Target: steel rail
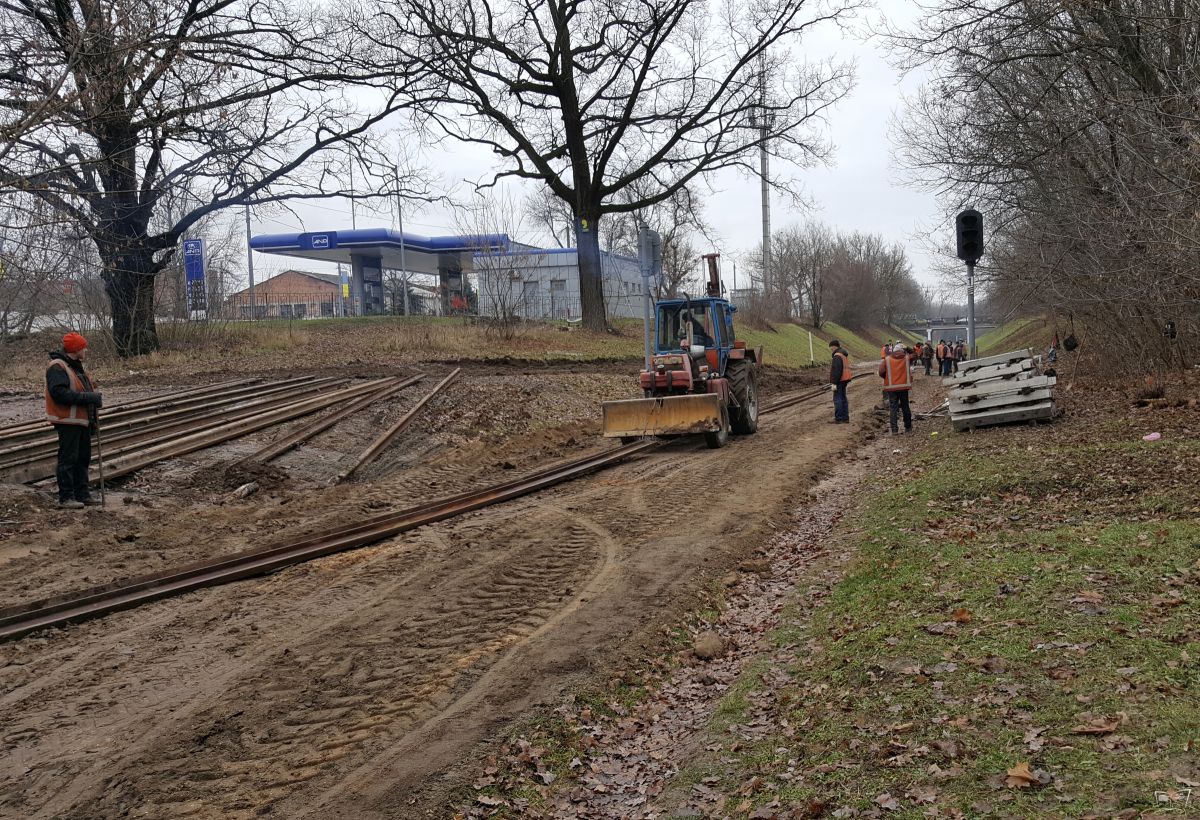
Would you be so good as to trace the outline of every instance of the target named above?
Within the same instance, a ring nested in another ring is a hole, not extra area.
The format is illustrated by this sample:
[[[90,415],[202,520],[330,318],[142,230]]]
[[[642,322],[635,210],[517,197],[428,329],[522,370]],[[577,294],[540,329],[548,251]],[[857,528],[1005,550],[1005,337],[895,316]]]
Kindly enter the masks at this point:
[[[107,440],[114,443],[118,440],[189,424],[244,407],[269,403],[268,398],[284,393],[308,392],[318,386],[325,386],[347,380],[334,377],[324,377],[257,385],[249,391],[237,391],[233,394],[216,399],[208,398],[200,405],[150,413],[112,422],[102,416],[100,420],[104,427]],[[39,456],[53,454],[57,449],[57,436],[53,431],[43,432],[39,438],[22,444],[0,449],[0,471],[35,460]]]
[[[119,458],[109,474],[110,478],[122,477],[160,461],[185,455],[269,427],[314,413],[344,401],[355,399],[389,381],[390,377],[345,388],[301,401],[274,411],[259,413],[229,421],[218,422],[192,434],[177,438],[172,435],[159,444],[139,449],[122,462]]]
[[[109,451],[110,458],[177,440],[179,432],[194,433],[215,428],[235,420],[259,415],[266,409],[278,404],[279,397],[275,395],[252,401],[239,403],[196,416],[159,425],[149,430],[133,430],[112,439],[121,446]],[[10,483],[33,483],[53,476],[56,462],[55,448],[0,463],[0,476]],[[292,400],[319,398],[324,391],[345,383],[346,379],[339,379],[330,377],[311,384],[282,390],[291,391]]]
[[[340,483],[346,480],[358,470],[376,459],[383,450],[402,433],[422,409],[459,375],[461,368],[456,368],[416,403],[416,405],[365,449],[353,465],[338,474],[334,483]]]
[[[258,550],[250,550],[112,584],[30,602],[0,610],[0,641],[10,639],[41,629],[81,621],[178,594],[272,572],[319,557],[365,546],[410,530],[530,494],[588,475],[664,445],[662,441],[646,440],[548,468],[519,479],[430,501],[404,510],[388,512],[350,524]],[[771,413],[828,393],[827,387],[778,400],[762,409],[760,413]]]
[[[226,391],[235,388],[260,383],[262,379],[254,378],[228,381],[176,393],[163,394],[145,399],[115,405],[101,411],[101,419],[110,419],[121,413],[133,412],[154,406],[164,401],[187,398],[198,398],[203,396]],[[45,417],[0,427],[0,442],[13,438],[19,438],[31,432],[43,432],[47,422]]]
[[[389,398],[402,390],[419,382],[424,378],[424,374],[398,381],[384,388],[378,394],[368,395],[354,402],[342,409],[322,418],[242,459],[238,463],[253,462],[266,463],[284,454],[333,426],[342,420],[375,403]]]

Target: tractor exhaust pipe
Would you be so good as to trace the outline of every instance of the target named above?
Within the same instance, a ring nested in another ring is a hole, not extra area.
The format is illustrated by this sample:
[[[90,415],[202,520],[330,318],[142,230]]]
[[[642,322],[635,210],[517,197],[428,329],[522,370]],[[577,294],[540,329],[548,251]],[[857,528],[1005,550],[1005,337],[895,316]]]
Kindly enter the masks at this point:
[[[722,288],[718,266],[718,261],[720,257],[720,253],[712,253],[701,256],[707,264],[708,274],[708,279],[706,291],[707,296],[719,298],[722,294]]]

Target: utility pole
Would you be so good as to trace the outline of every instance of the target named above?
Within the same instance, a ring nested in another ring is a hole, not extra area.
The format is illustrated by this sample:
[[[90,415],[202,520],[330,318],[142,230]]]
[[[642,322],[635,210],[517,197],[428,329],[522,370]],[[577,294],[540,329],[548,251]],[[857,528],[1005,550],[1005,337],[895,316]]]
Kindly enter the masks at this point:
[[[396,169],[397,188],[396,199],[398,229],[401,236],[400,261],[402,272],[404,314],[407,318],[410,314],[410,304],[408,282],[408,274],[406,264],[406,256],[403,221],[403,201],[400,194],[400,178],[399,167],[397,164]]]
[[[646,372],[651,370],[652,353],[651,334],[652,320],[651,301],[652,297],[651,282],[661,271],[662,261],[662,249],[660,235],[643,222],[639,227],[638,239],[640,271],[643,283],[644,356]]]
[[[244,205],[247,251],[247,261],[249,292],[250,318],[253,321],[256,317],[256,310],[253,253],[250,242],[251,238],[250,211],[248,201]]]
[[[351,218],[352,224],[352,229],[356,229],[356,214],[354,194],[353,158],[353,156],[351,152],[349,166],[349,181],[350,203]]]
[[[760,59],[760,163],[762,226],[762,257],[764,292],[768,296],[771,292],[771,232],[768,137],[771,116],[766,111],[767,91],[767,74],[764,54]]]

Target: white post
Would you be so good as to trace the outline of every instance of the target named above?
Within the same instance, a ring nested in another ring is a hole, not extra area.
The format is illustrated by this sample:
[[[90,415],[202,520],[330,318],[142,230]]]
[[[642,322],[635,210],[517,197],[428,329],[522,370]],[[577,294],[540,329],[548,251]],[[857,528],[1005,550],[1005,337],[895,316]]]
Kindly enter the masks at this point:
[[[810,330],[808,333],[808,339],[810,351],[810,364],[815,364],[815,359],[813,345],[812,333]]]

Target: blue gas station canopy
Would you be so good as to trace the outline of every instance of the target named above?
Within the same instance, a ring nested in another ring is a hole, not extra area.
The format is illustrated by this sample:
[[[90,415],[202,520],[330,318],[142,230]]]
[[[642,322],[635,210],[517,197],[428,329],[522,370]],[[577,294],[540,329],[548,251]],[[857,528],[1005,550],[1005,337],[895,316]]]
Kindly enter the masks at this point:
[[[506,234],[428,237],[382,228],[261,235],[252,237],[250,247],[259,252],[346,264],[351,264],[354,257],[378,260],[381,268],[395,270],[406,269],[411,272],[437,274],[440,268],[457,268],[463,271],[471,270],[474,253],[503,252],[510,248],[510,240]],[[405,253],[404,266],[400,260],[401,246]]]

